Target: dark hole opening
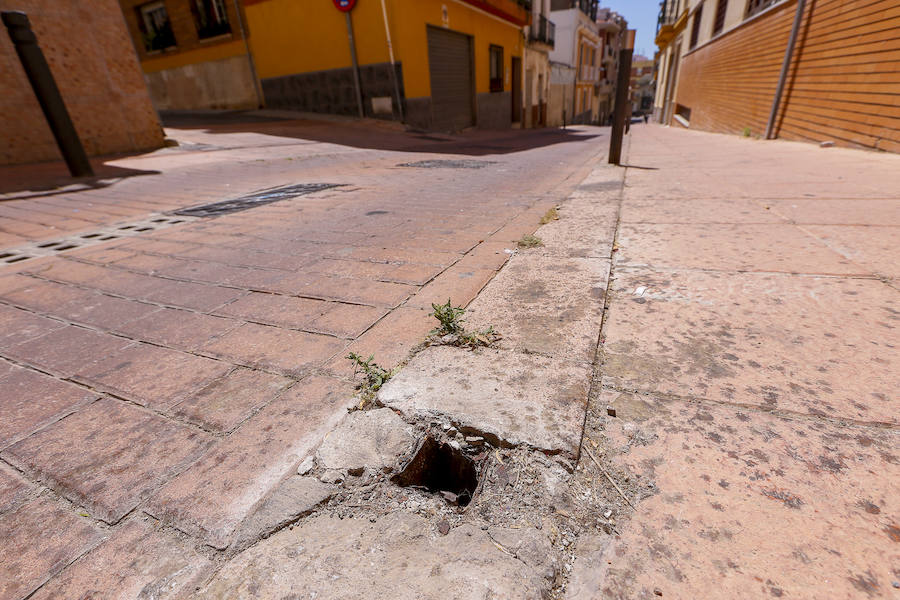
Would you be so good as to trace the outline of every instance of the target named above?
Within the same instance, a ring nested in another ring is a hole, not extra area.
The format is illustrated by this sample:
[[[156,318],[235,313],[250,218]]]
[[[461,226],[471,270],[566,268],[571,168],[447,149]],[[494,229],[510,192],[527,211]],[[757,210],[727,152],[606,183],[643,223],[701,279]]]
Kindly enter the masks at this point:
[[[19,256],[14,258],[8,259],[4,262],[8,263],[13,263],[22,261],[31,258],[30,256]]]
[[[475,462],[460,451],[445,443],[440,443],[430,436],[427,435],[413,457],[403,470],[392,478],[393,482],[404,487],[415,487],[442,494],[449,502],[465,507],[471,501],[478,484]]]
[[[74,244],[65,244],[67,245],[60,246],[55,249],[55,250],[59,251],[63,251],[75,248],[79,247],[78,246]]]
[[[103,234],[97,233],[91,233],[93,234],[89,234],[80,236],[81,238],[86,239],[90,239],[98,237]]]
[[[38,248],[50,248],[59,244],[63,242],[56,241],[54,242],[49,242],[37,245]]]

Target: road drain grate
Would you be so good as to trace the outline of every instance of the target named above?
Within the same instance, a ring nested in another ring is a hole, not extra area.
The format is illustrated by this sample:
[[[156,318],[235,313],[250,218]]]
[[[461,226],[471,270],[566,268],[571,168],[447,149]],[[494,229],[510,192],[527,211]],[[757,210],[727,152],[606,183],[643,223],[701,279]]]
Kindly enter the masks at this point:
[[[430,436],[426,436],[413,457],[403,470],[392,478],[393,482],[401,486],[418,488],[440,494],[450,503],[465,507],[471,501],[478,484],[478,479],[475,462],[458,449],[447,443],[438,442]]]
[[[399,164],[400,167],[429,168],[466,169],[480,169],[493,164],[497,164],[496,161],[464,160],[437,159],[433,160],[424,160],[415,162]]]
[[[31,259],[54,255],[65,251],[78,249],[113,240],[137,235],[144,233],[195,220],[191,218],[155,214],[140,221],[113,225],[96,231],[71,235],[64,238],[37,242],[17,247],[0,250],[0,266],[14,264]]]
[[[304,195],[323,190],[342,186],[346,184],[316,183],[284,186],[262,190],[237,198],[178,210],[173,213],[179,215],[197,217],[211,217],[224,215],[249,209],[259,206]]]

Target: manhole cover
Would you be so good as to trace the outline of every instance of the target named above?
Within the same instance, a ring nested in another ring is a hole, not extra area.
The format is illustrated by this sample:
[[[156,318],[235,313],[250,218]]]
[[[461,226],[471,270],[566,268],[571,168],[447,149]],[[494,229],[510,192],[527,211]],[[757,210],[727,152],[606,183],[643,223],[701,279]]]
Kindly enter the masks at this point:
[[[397,166],[403,167],[430,168],[467,169],[480,169],[492,164],[496,164],[496,161],[462,160],[448,160],[437,159],[433,160],[426,160],[409,163],[404,163]]]
[[[393,482],[401,486],[418,488],[442,495],[448,502],[461,506],[470,504],[478,484],[478,479],[475,462],[461,451],[447,443],[438,442],[432,436],[426,436],[413,457],[403,470],[392,478]]]
[[[174,214],[186,216],[203,217],[219,216],[245,210],[259,206],[312,193],[323,190],[341,186],[345,184],[317,183],[309,183],[284,186],[262,190],[238,198],[177,210]]]

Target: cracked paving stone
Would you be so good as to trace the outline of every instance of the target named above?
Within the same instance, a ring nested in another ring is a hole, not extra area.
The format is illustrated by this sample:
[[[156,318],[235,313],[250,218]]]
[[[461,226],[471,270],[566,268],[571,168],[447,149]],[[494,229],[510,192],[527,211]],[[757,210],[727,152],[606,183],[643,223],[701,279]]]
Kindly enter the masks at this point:
[[[317,462],[322,468],[352,472],[361,471],[367,468],[374,471],[393,466],[400,456],[410,451],[416,442],[415,431],[388,407],[367,411],[358,411],[350,413],[336,428],[329,433],[317,452]]]
[[[448,346],[433,346],[417,354],[408,365],[384,385],[377,395],[380,402],[409,416],[426,417],[444,415],[465,430],[470,429],[514,445],[523,443],[550,452],[561,452],[574,457],[578,447],[591,375],[591,367],[539,356],[487,349],[476,352]]]
[[[358,597],[362,589],[368,597],[401,600],[419,600],[423,598],[440,598],[444,600],[481,600],[491,598],[541,599],[549,592],[550,584],[543,574],[497,547],[486,532],[470,523],[451,529],[446,536],[437,533],[434,524],[417,515],[399,512],[376,519],[342,519],[324,515],[316,516],[291,529],[283,530],[243,552],[230,561],[196,597],[202,599],[257,597],[315,597],[321,600]]]

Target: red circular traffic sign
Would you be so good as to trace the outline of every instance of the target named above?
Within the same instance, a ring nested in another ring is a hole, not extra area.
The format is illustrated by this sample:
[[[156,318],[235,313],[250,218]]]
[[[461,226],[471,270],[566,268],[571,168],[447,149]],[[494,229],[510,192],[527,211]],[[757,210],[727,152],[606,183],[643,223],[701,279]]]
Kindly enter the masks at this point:
[[[334,5],[339,11],[344,12],[348,12],[352,10],[356,4],[356,0],[333,0]]]

